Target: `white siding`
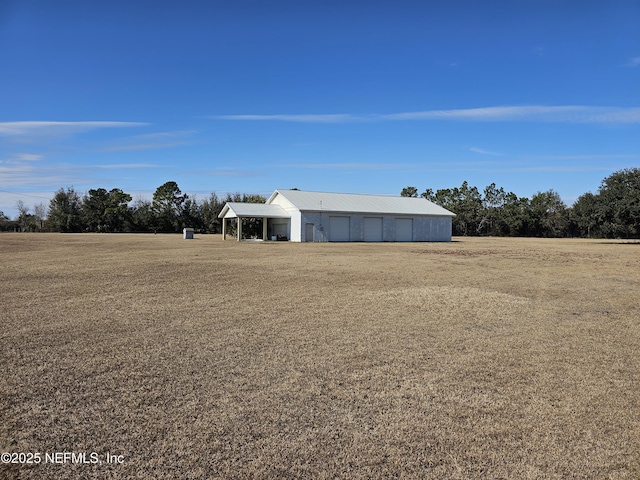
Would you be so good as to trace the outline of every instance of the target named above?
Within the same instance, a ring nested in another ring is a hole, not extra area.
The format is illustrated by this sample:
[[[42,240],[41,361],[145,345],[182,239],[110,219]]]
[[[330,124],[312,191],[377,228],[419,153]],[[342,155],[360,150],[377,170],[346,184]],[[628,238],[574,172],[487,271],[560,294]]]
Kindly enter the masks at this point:
[[[445,241],[451,241],[452,227],[451,217],[416,217],[413,221],[413,241],[434,241],[438,242]]]
[[[303,233],[302,231],[304,227],[302,220],[301,211],[292,211],[291,214],[290,231],[289,240],[296,242],[301,242]]]

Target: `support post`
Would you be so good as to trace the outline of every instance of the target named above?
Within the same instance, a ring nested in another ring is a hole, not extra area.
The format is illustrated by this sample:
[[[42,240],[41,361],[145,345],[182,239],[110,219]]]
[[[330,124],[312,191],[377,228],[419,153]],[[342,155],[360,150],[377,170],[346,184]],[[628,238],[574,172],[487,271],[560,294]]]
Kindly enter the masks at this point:
[[[240,241],[242,237],[241,231],[242,229],[242,222],[241,217],[237,217],[238,228],[237,229],[237,241]]]
[[[226,240],[226,218],[223,217],[222,222],[222,231],[223,241]]]
[[[265,216],[263,219],[263,240],[266,241],[267,239],[267,219]]]

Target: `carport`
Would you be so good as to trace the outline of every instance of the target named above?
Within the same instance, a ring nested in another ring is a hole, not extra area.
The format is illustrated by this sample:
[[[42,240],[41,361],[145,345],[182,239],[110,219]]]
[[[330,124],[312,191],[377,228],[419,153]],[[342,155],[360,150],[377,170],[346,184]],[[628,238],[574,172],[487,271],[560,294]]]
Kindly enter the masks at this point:
[[[277,236],[282,236],[282,231],[276,229],[276,226],[285,225],[287,233],[289,228],[291,216],[284,208],[279,205],[271,204],[260,204],[236,202],[227,202],[218,217],[222,219],[222,230],[223,240],[226,240],[227,223],[227,219],[237,219],[237,239],[239,242],[242,238],[242,220],[245,218],[255,218],[263,220],[263,226],[262,239],[267,241],[270,229]],[[274,223],[277,219],[285,221],[284,222]]]

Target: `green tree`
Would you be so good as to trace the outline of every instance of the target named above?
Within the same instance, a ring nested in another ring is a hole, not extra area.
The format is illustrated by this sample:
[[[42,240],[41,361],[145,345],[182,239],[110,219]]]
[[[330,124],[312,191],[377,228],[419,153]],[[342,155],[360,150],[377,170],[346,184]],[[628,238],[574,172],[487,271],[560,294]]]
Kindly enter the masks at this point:
[[[480,220],[477,229],[477,233],[483,235],[504,235],[503,226],[504,210],[507,194],[502,187],[497,188],[495,183],[493,183],[486,187],[482,199],[482,207],[480,210]]]
[[[29,207],[21,200],[16,201],[16,207],[18,211],[17,223],[20,230],[22,232],[32,231],[35,230],[35,223],[33,218],[29,213]]]
[[[477,235],[479,231],[479,227],[482,216],[483,207],[481,195],[476,186],[470,187],[465,180],[460,188],[454,188],[454,197],[456,201],[454,213],[456,213],[454,220],[459,235]]]
[[[436,201],[435,194],[433,190],[434,189],[428,188],[420,195],[423,199],[424,198],[427,200],[435,203]]]
[[[531,223],[530,214],[530,200],[525,197],[518,197],[513,192],[509,192],[505,197],[505,201],[499,221],[500,225],[500,235],[511,236],[526,236],[529,231],[529,224]]]
[[[640,238],[640,168],[632,168],[616,172],[603,180],[597,196],[597,216],[602,235],[611,238]]]
[[[82,219],[86,229],[90,231],[106,231],[104,212],[106,208],[108,194],[107,190],[103,188],[89,190],[88,195],[85,195],[82,202]]]
[[[460,187],[456,187],[452,189],[440,189],[434,192],[432,189],[426,189],[420,196],[443,207],[444,208],[456,214],[452,223],[453,235],[478,235],[478,226],[481,218],[482,204],[481,195],[476,187],[470,187],[467,181],[464,181]]]
[[[16,227],[16,222],[12,221],[9,217],[4,214],[4,212],[0,211],[0,231],[10,231],[15,229]]]
[[[258,194],[242,194],[241,199],[242,203],[265,203],[267,199],[263,196]]]
[[[600,236],[602,235],[600,227],[599,214],[599,201],[598,196],[588,192],[579,197],[570,209],[569,214],[570,233],[575,236],[583,237]]]
[[[90,231],[101,232],[121,232],[125,230],[125,225],[131,222],[131,214],[128,204],[132,199],[130,195],[117,188],[109,191],[103,188],[89,190],[89,191],[82,201],[82,211],[85,228]]]
[[[181,215],[183,211],[183,203],[187,200],[188,196],[182,193],[175,181],[169,181],[157,188],[153,195],[152,209],[154,216],[154,231],[169,232],[178,232],[182,228]]]
[[[418,197],[418,190],[416,187],[410,186],[406,186],[408,187],[403,188],[401,192],[401,196],[404,197]]]
[[[225,202],[214,192],[210,194],[209,198],[202,201],[200,208],[200,213],[202,217],[203,231],[207,233],[221,233],[221,222],[218,216],[224,206]]]
[[[55,192],[54,196],[51,200],[49,204],[48,218],[53,231],[66,233],[71,232],[81,232],[83,226],[81,218],[81,200],[79,195],[72,187],[68,187],[66,190],[62,188]]]
[[[184,227],[188,227],[193,228],[197,231],[202,231],[204,223],[202,217],[201,206],[195,197],[193,198],[188,198],[183,202],[179,218],[179,223]]]
[[[560,237],[566,234],[568,225],[566,207],[559,194],[553,190],[549,190],[545,192],[538,192],[532,198],[530,204],[530,215],[531,219],[530,230],[530,235],[534,236],[549,237]]]
[[[432,190],[425,191],[421,196],[428,199],[452,212],[456,214],[453,220],[452,225],[454,235],[477,235],[479,223],[481,218],[482,204],[481,196],[476,186],[470,187],[467,181],[464,181],[460,187],[455,187],[452,189],[439,189],[434,194]]]
[[[147,232],[154,231],[155,225],[154,227],[155,221],[151,202],[142,198],[138,198],[134,202],[131,208],[131,222],[130,231],[139,232]]]
[[[122,232],[128,229],[132,222],[131,211],[129,204],[132,200],[132,196],[124,192],[120,189],[116,188],[109,191],[109,198],[108,207],[105,211],[105,214],[110,231]]]

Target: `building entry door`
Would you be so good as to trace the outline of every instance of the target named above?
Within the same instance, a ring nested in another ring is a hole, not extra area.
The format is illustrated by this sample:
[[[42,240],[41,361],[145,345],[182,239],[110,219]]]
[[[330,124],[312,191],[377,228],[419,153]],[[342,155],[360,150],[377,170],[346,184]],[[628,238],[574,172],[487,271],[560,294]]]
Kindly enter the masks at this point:
[[[305,226],[305,242],[313,242],[314,240],[314,224],[312,223],[306,223]]]

